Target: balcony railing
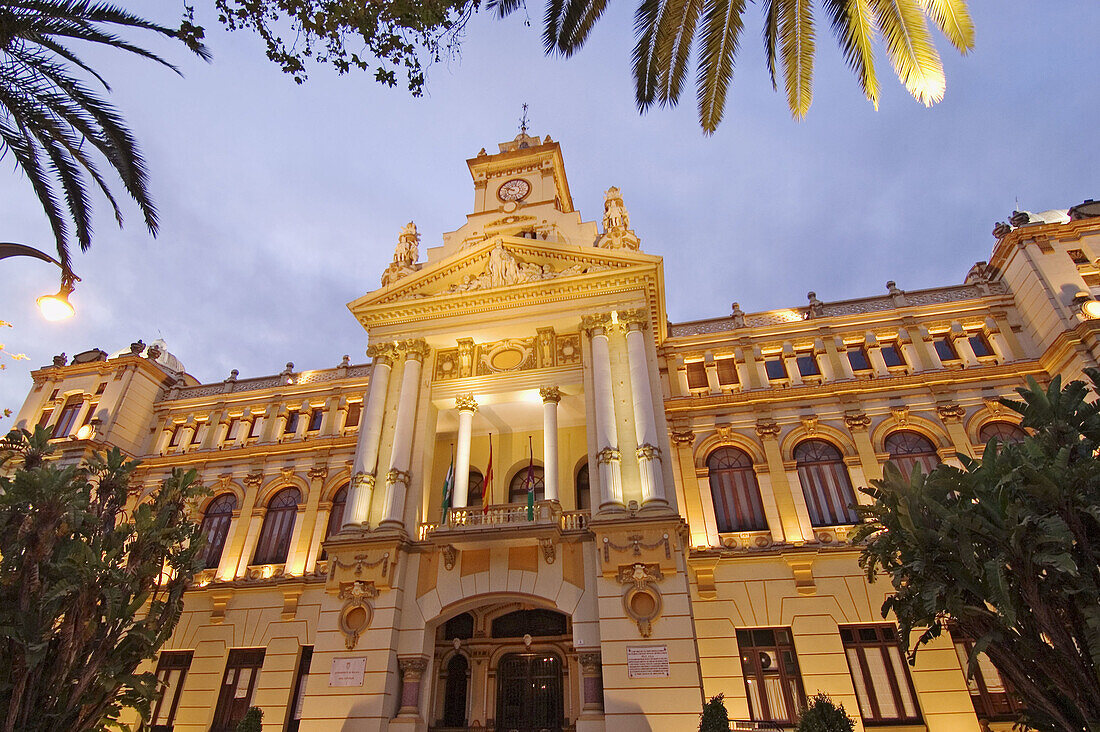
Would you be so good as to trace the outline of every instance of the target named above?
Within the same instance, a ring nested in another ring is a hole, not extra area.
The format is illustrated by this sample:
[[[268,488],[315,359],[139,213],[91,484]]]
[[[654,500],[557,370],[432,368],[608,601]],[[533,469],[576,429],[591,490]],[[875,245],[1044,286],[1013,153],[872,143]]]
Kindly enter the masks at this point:
[[[527,504],[506,504],[490,506],[486,511],[481,507],[452,508],[448,510],[446,522],[428,522],[419,524],[418,539],[424,541],[437,531],[455,531],[504,528],[520,528],[530,526],[556,526],[563,532],[573,532],[587,530],[590,511],[562,511],[557,501],[537,501],[533,508],[533,519],[528,519]]]
[[[769,731],[776,731],[781,732],[786,728],[777,722],[763,721],[735,720],[730,720],[730,732],[746,732]]]

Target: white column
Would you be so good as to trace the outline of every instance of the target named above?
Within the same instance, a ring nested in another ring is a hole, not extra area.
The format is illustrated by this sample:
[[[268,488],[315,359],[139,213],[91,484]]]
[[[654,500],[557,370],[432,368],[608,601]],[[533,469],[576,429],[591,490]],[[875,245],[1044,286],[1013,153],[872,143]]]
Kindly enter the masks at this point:
[[[603,319],[594,318],[595,322],[587,328],[591,339],[592,360],[598,454],[597,459],[602,494],[598,510],[621,508],[623,503],[620,462],[621,458],[617,445],[613,389],[610,367],[609,344]]]
[[[344,525],[365,523],[368,519],[370,505],[376,481],[376,472],[382,425],[391,370],[395,352],[391,343],[378,346],[370,346],[367,354],[374,357],[364,412],[361,416],[351,481],[345,514]]]
[[[540,388],[540,394],[543,400],[544,454],[544,468],[545,500],[559,501],[558,452],[558,418],[557,411],[561,396],[560,390],[555,386]]]
[[[456,407],[458,411],[458,427],[457,448],[455,464],[455,480],[452,506],[455,508],[465,508],[468,504],[468,498],[470,463],[472,424],[473,417],[479,407],[473,395],[469,394],[456,397]]]
[[[638,448],[636,452],[639,464],[643,506],[652,504],[667,505],[664,488],[661,454],[658,442],[653,404],[653,395],[643,331],[646,322],[638,318],[629,323],[626,337],[635,423]]]
[[[409,472],[414,422],[422,363],[429,350],[424,340],[405,342],[406,355],[395,422],[393,447],[386,479],[386,496],[384,516],[380,525],[386,525],[392,528],[404,528],[404,518],[405,498],[410,478]]]

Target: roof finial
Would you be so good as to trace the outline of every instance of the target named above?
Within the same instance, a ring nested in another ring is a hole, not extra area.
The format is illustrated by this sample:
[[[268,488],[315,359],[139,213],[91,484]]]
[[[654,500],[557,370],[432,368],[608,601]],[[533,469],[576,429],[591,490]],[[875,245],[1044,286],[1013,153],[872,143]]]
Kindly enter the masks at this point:
[[[520,131],[521,135],[526,136],[528,127],[528,104],[524,103],[522,106],[523,115],[520,119]]]

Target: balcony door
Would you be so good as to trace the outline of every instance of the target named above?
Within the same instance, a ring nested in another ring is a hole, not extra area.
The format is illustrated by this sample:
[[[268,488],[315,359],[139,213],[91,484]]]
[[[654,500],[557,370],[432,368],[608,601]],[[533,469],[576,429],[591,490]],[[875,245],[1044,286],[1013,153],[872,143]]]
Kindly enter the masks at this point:
[[[562,662],[556,655],[545,653],[515,653],[506,655],[502,658],[497,669],[498,691],[498,706],[496,728],[499,732],[561,732],[563,728],[563,681]]]

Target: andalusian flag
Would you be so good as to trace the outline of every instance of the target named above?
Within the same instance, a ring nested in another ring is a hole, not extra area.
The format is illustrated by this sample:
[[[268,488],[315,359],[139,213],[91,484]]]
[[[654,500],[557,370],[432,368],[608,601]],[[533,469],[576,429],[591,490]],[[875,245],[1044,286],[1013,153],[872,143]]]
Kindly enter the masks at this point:
[[[489,435],[489,452],[488,463],[485,476],[483,482],[483,494],[482,498],[483,508],[483,516],[487,516],[492,494],[493,468],[492,445],[491,432]]]
[[[535,476],[534,478],[533,449],[531,442],[532,437],[529,437],[529,448],[530,454],[529,465],[526,478],[527,490],[527,520],[534,521]]]
[[[451,505],[454,485],[454,454],[452,449],[452,453],[450,466],[447,473],[443,489],[442,514],[442,523],[447,523],[449,510]]]

